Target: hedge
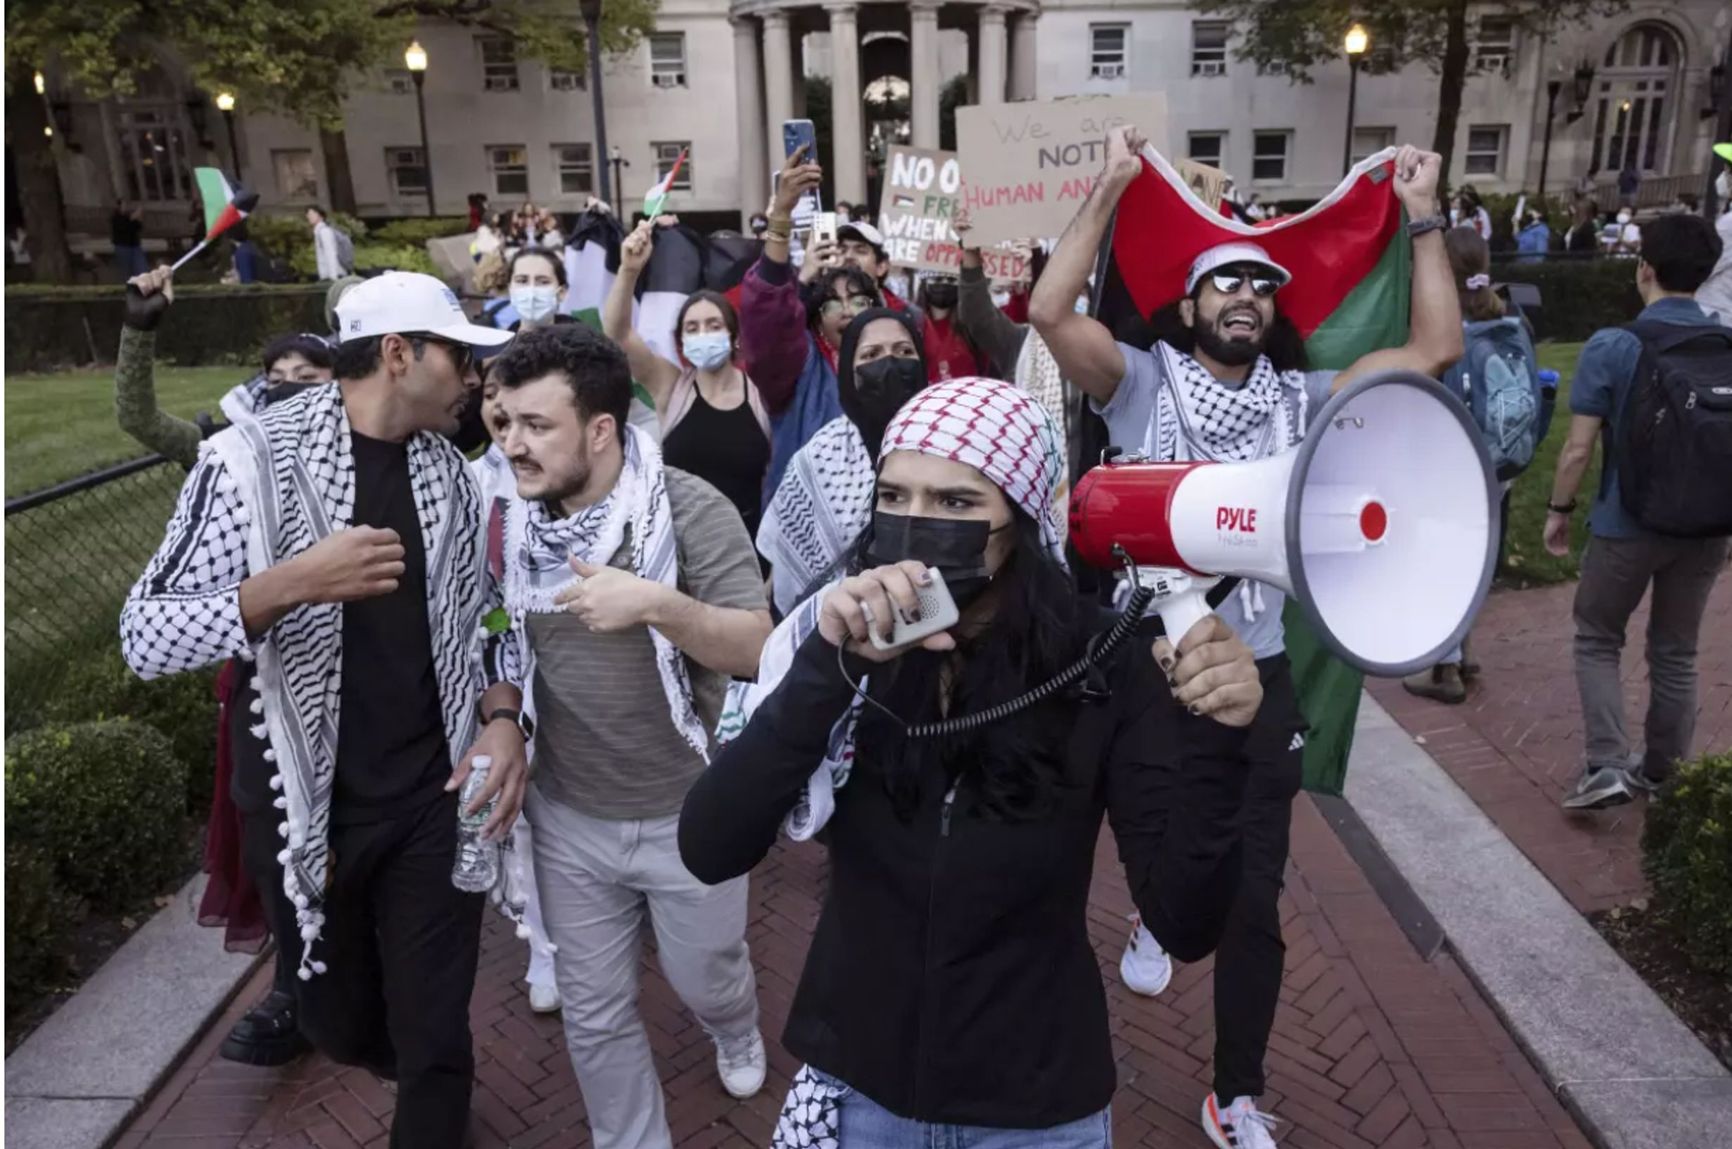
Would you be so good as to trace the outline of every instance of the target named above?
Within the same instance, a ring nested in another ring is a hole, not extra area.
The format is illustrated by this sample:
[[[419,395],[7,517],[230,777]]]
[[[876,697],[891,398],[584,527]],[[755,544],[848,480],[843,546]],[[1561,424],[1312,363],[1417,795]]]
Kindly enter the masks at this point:
[[[1636,261],[1632,259],[1559,257],[1534,262],[1496,261],[1491,272],[1495,281],[1535,284],[1541,294],[1542,308],[1534,320],[1538,338],[1567,342],[1586,340],[1599,328],[1622,325],[1636,318],[1643,306],[1635,285]]]
[[[9,1003],[49,985],[67,971],[71,936],[85,914],[83,904],[63,889],[52,864],[41,850],[21,844],[15,831],[5,848],[5,987]]]
[[[1654,907],[1676,932],[1687,955],[1698,968],[1713,975],[1732,977],[1732,831],[1732,754],[1712,755],[1682,766],[1648,808],[1642,840],[1645,872],[1654,889]]]
[[[100,908],[117,909],[155,893],[187,868],[186,766],[177,759],[167,738],[149,725],[121,719],[65,726],[50,725],[14,736],[6,742],[5,795],[8,842],[38,851],[66,890]]]

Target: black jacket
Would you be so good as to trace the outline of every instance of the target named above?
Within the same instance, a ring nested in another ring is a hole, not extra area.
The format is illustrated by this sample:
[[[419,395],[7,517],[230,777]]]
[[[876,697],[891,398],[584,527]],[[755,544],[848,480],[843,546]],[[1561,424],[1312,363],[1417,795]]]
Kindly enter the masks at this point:
[[[1134,638],[1107,671],[1111,699],[1060,703],[1053,717],[1069,730],[1067,773],[1085,784],[1061,791],[1058,809],[1043,821],[1006,822],[972,810],[967,771],[953,805],[946,806],[943,784],[925,784],[912,820],[899,820],[869,751],[862,749],[825,832],[831,866],[828,892],[784,1035],[786,1049],[899,1115],[927,1122],[1038,1129],[1080,1118],[1108,1106],[1116,1083],[1105,996],[1086,926],[1089,889],[1103,810],[1111,823],[1134,898],[1154,936],[1179,960],[1195,961],[1213,949],[1238,882],[1239,846],[1235,823],[1247,775],[1248,733],[1190,716],[1175,704],[1143,638]],[[835,648],[815,633],[800,651],[783,682],[689,792],[678,829],[682,859],[698,878],[713,884],[747,872],[766,855],[852,695],[838,672]],[[850,658],[855,678],[871,668]]]

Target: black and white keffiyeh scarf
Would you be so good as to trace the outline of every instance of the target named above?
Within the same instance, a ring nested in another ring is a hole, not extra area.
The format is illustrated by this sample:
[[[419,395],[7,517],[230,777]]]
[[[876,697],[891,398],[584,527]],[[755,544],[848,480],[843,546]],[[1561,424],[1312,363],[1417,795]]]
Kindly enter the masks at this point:
[[[323,899],[329,875],[328,830],[335,769],[342,682],[342,605],[333,603],[299,605],[241,656],[256,660],[251,732],[266,742],[265,759],[277,768],[270,785],[277,790],[285,892],[294,905],[304,944],[300,974],[304,979],[325,969],[311,956],[324,922]],[[222,469],[217,492],[233,501],[227,514],[244,534],[245,570],[255,574],[307,550],[327,535],[353,526],[355,479],[350,426],[338,386],[333,383],[241,419],[205,444]],[[480,684],[478,620],[484,592],[478,493],[460,453],[438,434],[420,433],[407,443],[411,488],[427,557],[426,589],[432,651],[448,750],[454,768],[472,741]],[[196,565],[221,559],[191,554],[177,560]],[[211,547],[231,545],[211,538]]]
[[[1145,454],[1153,461],[1180,461],[1249,462],[1282,452],[1301,441],[1305,433],[1306,401],[1304,374],[1298,370],[1277,373],[1266,356],[1259,356],[1242,386],[1235,388],[1220,382],[1195,358],[1162,341],[1156,344],[1157,367],[1165,384],[1158,391],[1156,416],[1151,427],[1153,441],[1144,444]]]
[[[525,713],[533,720],[533,651],[524,627],[527,613],[560,613],[566,608],[555,601],[560,592],[582,581],[569,565],[572,559],[599,566],[609,565],[623,546],[629,546],[629,569],[641,578],[672,587],[679,581],[677,548],[661,453],[655,442],[642,430],[628,425],[622,472],[608,496],[566,519],[554,519],[545,503],[510,496],[505,515],[504,605],[524,664],[522,676]],[[689,673],[683,653],[665,635],[651,627],[657,665],[673,724],[693,748],[708,761],[708,736],[694,708]]]
[[[799,602],[799,596],[832,569],[869,522],[875,501],[876,471],[866,444],[851,420],[840,416],[821,427],[792,459],[762,517],[756,540],[758,550],[771,565],[772,596],[779,615],[786,615]]]
[[[770,1149],[840,1149],[840,1091],[828,1080],[804,1064],[795,1074],[773,1135]]]

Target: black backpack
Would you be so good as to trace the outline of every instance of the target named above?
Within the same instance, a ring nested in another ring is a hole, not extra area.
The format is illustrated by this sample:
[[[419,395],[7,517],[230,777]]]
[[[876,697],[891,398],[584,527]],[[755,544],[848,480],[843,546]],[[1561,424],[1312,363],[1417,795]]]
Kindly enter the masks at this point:
[[[1714,324],[1688,326],[1656,321],[1637,321],[1624,327],[1643,343],[1636,378],[1609,434],[1623,506],[1641,526],[1660,534],[1697,539],[1732,535],[1732,328]]]

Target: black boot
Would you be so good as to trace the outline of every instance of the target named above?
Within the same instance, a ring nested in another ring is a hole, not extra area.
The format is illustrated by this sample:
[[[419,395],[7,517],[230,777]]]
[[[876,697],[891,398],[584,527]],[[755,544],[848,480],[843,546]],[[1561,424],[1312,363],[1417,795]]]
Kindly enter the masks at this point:
[[[310,1049],[310,1045],[298,1029],[294,994],[274,989],[238,1021],[220,1047],[220,1054],[225,1059],[251,1065],[271,1067],[288,1064]]]

